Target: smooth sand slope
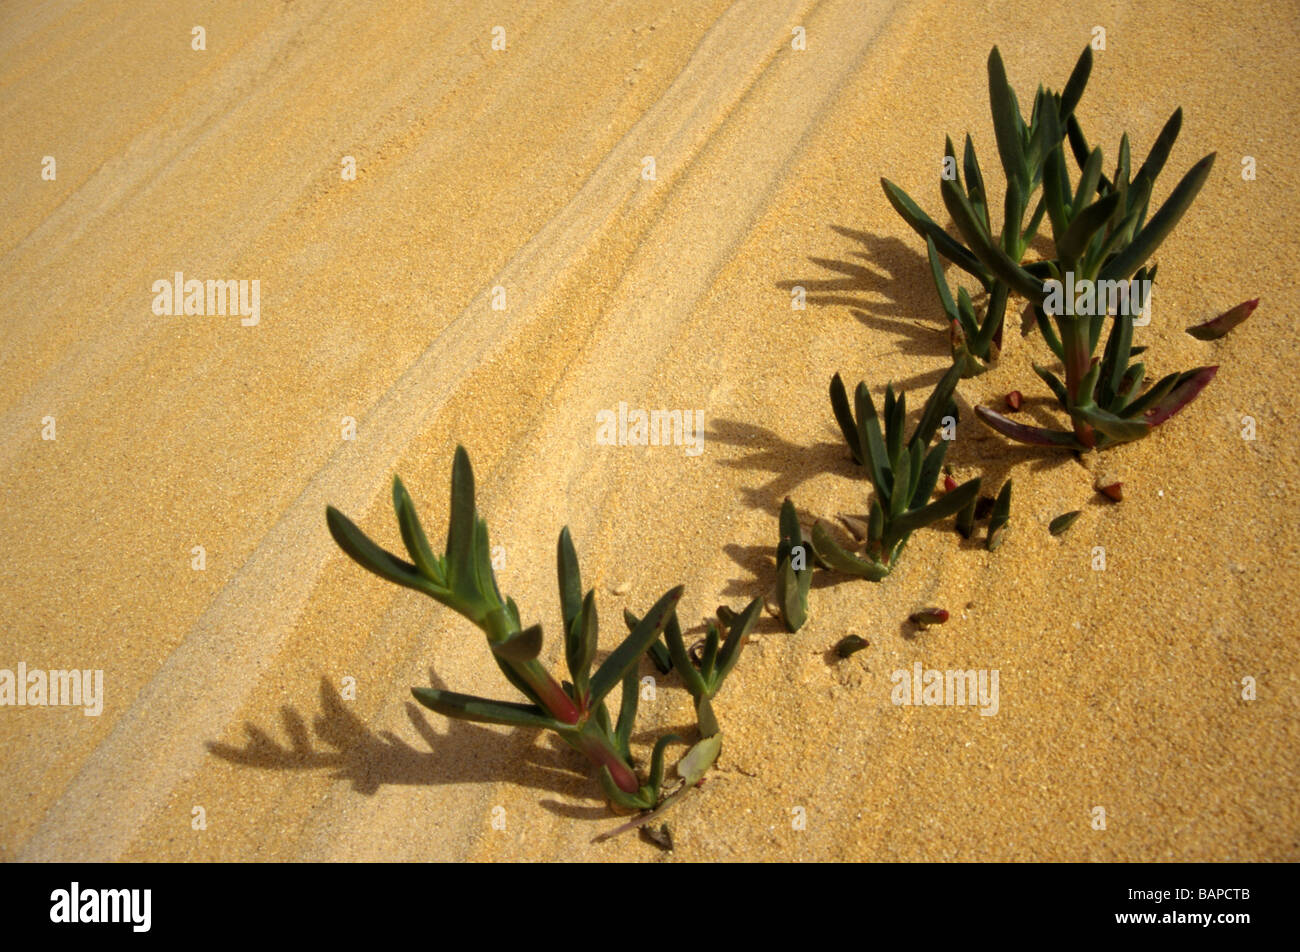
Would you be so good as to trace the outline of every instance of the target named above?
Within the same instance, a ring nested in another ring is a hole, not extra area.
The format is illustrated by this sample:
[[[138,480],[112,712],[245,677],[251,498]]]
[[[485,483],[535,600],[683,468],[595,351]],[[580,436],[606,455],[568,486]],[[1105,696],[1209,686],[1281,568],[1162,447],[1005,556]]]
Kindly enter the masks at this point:
[[[948,364],[947,341],[919,242],[887,204],[877,182],[885,174],[936,213],[943,136],[972,132],[994,183],[984,68],[996,43],[1025,104],[1039,81],[1059,87],[1097,24],[1108,32],[1079,114],[1110,165],[1123,129],[1140,157],[1178,104],[1185,129],[1157,195],[1206,151],[1220,158],[1189,216],[1162,249],[1152,325],[1138,332],[1151,373],[1222,364],[1203,396],[1150,439],[1080,461],[1012,446],[977,423],[970,408],[1021,388],[1039,421],[1053,413],[1029,365],[1046,347],[1011,333],[1002,365],[958,389],[963,422],[949,456],[958,478],[1015,479],[1012,535],[996,554],[941,527],[916,534],[890,580],[818,582],[808,626],[792,636],[766,615],[717,704],[727,743],[710,780],[669,816],[680,859],[1300,859],[1297,589],[1300,584],[1292,313],[1300,254],[1296,164],[1298,17],[1292,4],[1103,3],[1044,13],[1031,3],[698,2],[668,11],[656,3],[381,5],[302,1],[291,4],[12,4],[0,12],[0,258],[0,589],[8,606],[0,668],[103,669],[104,711],[0,706],[0,859],[652,859],[662,854],[634,837],[592,845],[614,823],[583,760],[550,736],[448,721],[412,704],[411,684],[511,698],[476,629],[444,607],[368,575],[336,550],[322,516],[332,502],[390,548],[400,546],[387,491],[400,472],[440,546],[453,447],[469,448],[506,589],[549,634],[543,657],[562,668],[553,564],[556,533],[569,524],[612,648],[624,606],[640,612],[669,587],[684,582],[683,624],[769,590],[780,500],[790,494],[806,517],[865,511],[868,485],[848,459],[825,397],[830,374],[904,386],[916,408]],[[999,670],[999,711],[893,705],[891,672],[923,667]],[[705,449],[597,445],[595,414],[619,406],[703,411]],[[154,315],[153,281],[185,277],[260,281],[260,318]],[[690,725],[689,699],[670,677],[643,710],[638,753],[663,729]],[[1182,329],[1255,295],[1264,302],[1249,323],[1219,343],[1195,342]],[[951,609],[949,625],[918,634],[903,620],[930,603]],[[1101,473],[1125,481],[1125,502],[1102,505],[1091,488]],[[827,649],[848,632],[868,637],[870,649],[835,663]],[[1060,540],[1046,523],[1072,508],[1085,512]],[[792,286],[807,288],[807,310],[791,310]],[[507,50],[491,50],[493,26],[505,26]],[[792,27],[806,28],[807,50],[791,49]]]

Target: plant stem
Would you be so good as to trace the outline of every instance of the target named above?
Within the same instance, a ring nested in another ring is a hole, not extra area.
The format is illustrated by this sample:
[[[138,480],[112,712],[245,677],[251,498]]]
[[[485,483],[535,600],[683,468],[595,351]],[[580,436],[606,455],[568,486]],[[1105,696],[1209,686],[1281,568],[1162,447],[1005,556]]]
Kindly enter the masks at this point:
[[[640,789],[640,783],[632,769],[614,749],[608,737],[602,732],[589,733],[584,729],[574,746],[590,759],[594,764],[607,767],[616,785],[625,793],[636,794]]]
[[[1093,403],[1093,395],[1080,393],[1083,381],[1087,374],[1091,363],[1090,332],[1090,321],[1077,317],[1060,317],[1058,321],[1064,353],[1064,367],[1066,374],[1066,389],[1069,402],[1067,410],[1071,415],[1074,433],[1081,443],[1089,447],[1096,446],[1096,437],[1090,425],[1075,418],[1074,408]]]

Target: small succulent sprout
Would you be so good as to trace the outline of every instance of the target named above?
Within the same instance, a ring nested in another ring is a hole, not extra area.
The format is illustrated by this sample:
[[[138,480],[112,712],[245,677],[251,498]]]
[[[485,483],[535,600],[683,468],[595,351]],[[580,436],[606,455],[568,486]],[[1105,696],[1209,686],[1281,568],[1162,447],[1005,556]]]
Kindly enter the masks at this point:
[[[840,640],[834,647],[836,654],[842,659],[846,659],[855,653],[869,647],[869,642],[860,636],[851,634]]]
[[[944,480],[944,492],[946,493],[954,491],[959,487],[955,479],[950,475],[945,475]]]
[[[806,621],[808,612],[808,600],[813,570],[810,547],[803,537],[794,505],[790,499],[786,497],[781,508],[779,522],[781,538],[777,550],[777,583],[776,596],[782,619],[790,633],[797,632]]]
[[[1054,536],[1059,536],[1066,532],[1074,522],[1081,514],[1081,510],[1077,510],[1062,514],[1052,519],[1049,525],[1049,533]]]
[[[476,511],[473,472],[464,447],[457,447],[452,470],[449,527],[444,555],[435,556],[401,479],[394,479],[393,500],[402,539],[412,561],[408,562],[379,547],[340,511],[327,506],[327,525],[338,546],[358,564],[384,579],[423,592],[467,618],[485,632],[492,657],[508,681],[523,694],[529,703],[495,700],[434,688],[414,688],[411,693],[422,705],[445,716],[477,722],[550,729],[595,764],[610,804],[617,809],[651,810],[659,801],[665,749],[676,737],[661,737],[654,747],[649,778],[643,783],[632,766],[630,743],[639,697],[638,662],[664,630],[684,590],[680,586],[665,593],[616,649],[593,671],[597,639],[597,616],[593,589],[583,594],[576,555],[567,527],[557,542],[557,566],[566,658],[570,679],[559,684],[538,660],[542,645],[542,626],[523,627],[516,602],[501,595],[492,568],[486,521]],[[607,696],[621,685],[621,701],[617,722],[612,721],[607,705]]]
[[[1242,303],[1206,322],[1187,328],[1187,333],[1198,340],[1208,341],[1220,339],[1243,322],[1252,314],[1259,304],[1259,298],[1242,302]]]
[[[694,699],[698,725],[702,736],[706,738],[721,733],[711,703],[734,666],[762,608],[762,598],[756,598],[726,626],[719,626],[709,619],[698,662],[691,658],[675,611],[668,617],[664,626],[664,635],[673,666],[682,678],[683,684]]]
[[[1094,487],[1096,491],[1114,502],[1120,502],[1123,498],[1123,483],[1119,481],[1104,481],[1099,479],[1095,482]]]
[[[944,416],[955,415],[954,393],[963,369],[955,364],[942,378],[928,398],[912,436],[905,440],[906,395],[895,393],[891,384],[886,389],[882,422],[865,383],[858,383],[852,410],[841,377],[836,373],[830,384],[832,408],[855,461],[866,468],[875,490],[866,520],[865,552],[860,543],[847,550],[835,541],[828,523],[818,520],[812,528],[811,543],[817,562],[833,570],[879,582],[890,572],[912,532],[959,512],[978,493],[980,481],[976,478],[931,501],[941,473],[948,444],[945,439],[930,447]],[[856,536],[860,531],[850,526]]]
[[[1003,543],[1008,527],[1010,512],[1012,489],[1012,480],[1008,478],[1003,485],[994,504],[989,523],[986,546],[989,551],[994,551]]]
[[[942,608],[930,607],[913,612],[909,617],[909,622],[923,629],[932,626],[945,624],[949,619],[949,612]]]
[[[1006,395],[1005,400],[1006,405],[1009,411],[1013,412],[1017,412],[1022,408],[1023,400],[1023,396],[1019,390],[1013,390]]]

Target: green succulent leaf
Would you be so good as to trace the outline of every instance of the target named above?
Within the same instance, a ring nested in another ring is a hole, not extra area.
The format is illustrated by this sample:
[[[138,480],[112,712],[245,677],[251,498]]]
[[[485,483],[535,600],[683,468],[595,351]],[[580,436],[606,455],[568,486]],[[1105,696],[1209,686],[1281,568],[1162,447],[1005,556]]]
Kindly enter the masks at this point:
[[[648,786],[653,793],[656,801],[662,789],[665,764],[665,753],[668,746],[673,743],[686,743],[679,735],[671,733],[658,738],[652,752],[650,774]]]
[[[855,463],[865,465],[866,460],[860,438],[857,424],[854,419],[842,379],[838,373],[833,376],[830,386],[830,397],[835,417],[848,444]]]
[[[717,665],[713,685],[713,693],[716,693],[739,659],[743,646],[759,615],[762,605],[762,598],[755,598],[747,606],[728,629],[727,637],[723,643],[717,659]]]
[[[522,631],[515,632],[504,639],[490,643],[491,649],[497,655],[510,661],[521,663],[533,660],[539,655],[543,642],[543,628],[538,624]]]
[[[820,560],[833,570],[879,582],[890,572],[888,567],[873,560],[864,560],[842,549],[831,537],[822,521],[818,520],[814,525],[812,531],[812,544]]]
[[[1151,257],[1188,209],[1206,180],[1215,160],[1215,153],[1211,153],[1194,165],[1179,183],[1162,206],[1136,236],[1130,245],[1104,265],[1099,275],[1100,280],[1126,280]]]
[[[560,600],[565,631],[569,633],[574,619],[582,608],[583,600],[580,571],[575,548],[570,531],[567,526],[562,529],[557,541],[557,573]]]
[[[994,47],[988,58],[988,78],[990,102],[997,144],[1007,182],[1018,181],[1022,187],[1027,187],[1029,182],[1022,138],[1023,121],[1016,103],[1014,93],[1009,84],[998,48]]]
[[[415,565],[424,576],[441,587],[445,587],[445,578],[441,563],[432,551],[425,533],[416,514],[412,500],[399,477],[394,476],[393,487],[393,499],[395,511],[404,544]]]
[[[349,519],[332,506],[327,506],[327,524],[333,538],[340,548],[358,564],[385,580],[429,594],[439,591],[436,586],[421,574],[416,566],[395,556],[376,544]]]
[[[896,537],[904,538],[919,529],[957,513],[979,494],[980,478],[975,478],[961,485],[921,508],[912,510],[893,520],[891,531]]]
[[[872,399],[865,383],[859,382],[855,391],[855,400],[859,438],[873,482],[878,492],[887,495],[892,487],[892,471],[881,428]]]
[[[621,644],[609,655],[592,677],[590,684],[591,705],[599,703],[638,661],[663,630],[665,623],[683,594],[684,588],[680,585],[664,594]]]
[[[1049,525],[1049,533],[1054,536],[1062,535],[1069,528],[1082,512],[1080,509],[1075,511],[1068,512],[1054,518]]]
[[[640,683],[637,669],[633,665],[623,677],[618,720],[614,733],[614,738],[617,749],[624,759],[630,761],[630,740],[638,708]]]
[[[570,727],[557,721],[536,705],[491,700],[470,695],[430,688],[412,688],[412,694],[419,703],[444,716],[477,722],[549,729],[562,732]]]
[[[881,185],[890,203],[909,226],[920,236],[932,240],[941,254],[950,261],[975,277],[987,288],[994,277],[973,253],[955,240],[940,226],[931,219],[903,190],[887,179],[881,178]]]

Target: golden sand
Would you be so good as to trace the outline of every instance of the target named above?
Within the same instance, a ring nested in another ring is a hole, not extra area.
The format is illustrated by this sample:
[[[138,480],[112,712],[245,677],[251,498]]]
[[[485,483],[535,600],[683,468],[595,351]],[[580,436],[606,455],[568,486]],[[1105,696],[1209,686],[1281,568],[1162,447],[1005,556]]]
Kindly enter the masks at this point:
[[[1083,460],[1013,446],[975,422],[970,408],[1021,388],[1031,419],[1053,413],[1029,365],[1046,347],[1011,335],[1000,366],[959,386],[962,422],[950,456],[957,478],[1015,479],[1012,533],[996,554],[940,528],[919,532],[888,581],[817,583],[807,626],[792,636],[766,615],[716,705],[727,739],[716,771],[669,815],[677,859],[1293,860],[1300,858],[1297,467],[1291,320],[1297,259],[1297,16],[1293,3],[1132,3],[836,2],[439,4],[436,9],[311,1],[194,13],[170,4],[27,5],[0,10],[1,236],[0,583],[8,609],[0,667],[104,669],[107,698],[98,718],[71,708],[0,708],[0,859],[652,859],[656,848],[633,837],[590,843],[614,824],[585,761],[550,736],[448,721],[412,704],[411,684],[510,697],[478,631],[451,611],[364,573],[334,547],[322,515],[332,502],[388,547],[400,546],[387,489],[399,472],[439,544],[453,446],[468,447],[494,543],[505,546],[501,584],[550,635],[542,657],[562,667],[553,564],[556,533],[569,524],[613,647],[622,615],[684,582],[683,624],[770,588],[778,506],[790,494],[806,516],[865,511],[867,486],[848,461],[825,395],[830,374],[902,386],[917,407],[949,359],[921,245],[885,201],[877,181],[887,175],[934,212],[943,135],[972,132],[997,195],[984,66],[995,43],[1026,106],[1038,81],[1059,87],[1097,24],[1108,32],[1079,115],[1111,165],[1122,130],[1142,157],[1175,105],[1186,119],[1158,197],[1206,151],[1220,157],[1196,204],[1162,250],[1152,324],[1138,333],[1152,374],[1221,363],[1204,395],[1151,438]],[[619,405],[703,410],[705,451],[596,445],[594,414]],[[199,278],[260,280],[262,318],[154,316],[150,286],[177,271]],[[923,667],[1000,670],[1000,710],[893,705],[890,673]],[[690,726],[689,700],[670,678],[644,708],[637,753],[663,728]],[[1182,329],[1256,295],[1264,301],[1249,323],[1218,343],[1193,341]],[[950,608],[949,624],[918,634],[903,621],[925,604]],[[1091,488],[1101,473],[1125,481],[1124,503],[1103,505]],[[872,646],[840,663],[827,650],[849,632]],[[1059,539],[1046,523],[1073,508],[1084,515]],[[790,310],[793,284],[808,288],[808,310]],[[791,49],[792,27],[806,28],[807,50]]]

